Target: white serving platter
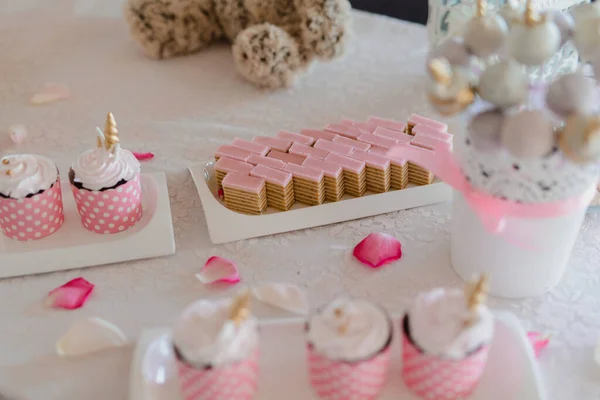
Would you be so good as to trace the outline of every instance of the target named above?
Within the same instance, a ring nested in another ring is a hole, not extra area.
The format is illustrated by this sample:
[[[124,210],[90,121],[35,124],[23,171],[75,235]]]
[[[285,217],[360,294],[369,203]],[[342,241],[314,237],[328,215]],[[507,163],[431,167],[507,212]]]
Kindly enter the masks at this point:
[[[68,180],[62,183],[65,223],[56,233],[41,240],[25,242],[16,241],[0,234],[0,278],[58,271],[170,255],[175,252],[175,245],[168,190],[165,175],[161,173],[143,173],[142,179],[143,202],[142,202],[143,214],[139,222],[133,227],[123,232],[110,235],[95,234],[82,226]]]
[[[308,206],[297,203],[289,210],[284,212],[268,208],[266,212],[261,215],[248,215],[229,210],[219,198],[218,194],[213,162],[208,162],[201,166],[190,168],[191,173],[202,203],[210,237],[213,244],[218,244],[331,224],[427,205],[448,201],[452,199],[452,189],[444,183],[438,182],[424,186],[410,186],[405,189],[379,194],[368,194],[359,198],[345,196],[341,201],[332,203],[327,202],[318,206]]]
[[[531,346],[526,337],[526,333],[515,316],[506,312],[497,312],[496,333],[490,352],[489,360],[481,380],[476,390],[469,400],[547,400],[544,384]],[[316,399],[309,385],[306,362],[304,320],[296,319],[264,323],[261,327],[261,350],[259,390],[256,400],[305,400]],[[183,400],[178,384],[177,371],[170,341],[169,329],[155,329],[143,332],[137,344],[132,365],[130,381],[130,400]],[[392,352],[392,363],[388,381],[380,400],[418,400],[406,388],[401,377],[401,341],[396,331]]]

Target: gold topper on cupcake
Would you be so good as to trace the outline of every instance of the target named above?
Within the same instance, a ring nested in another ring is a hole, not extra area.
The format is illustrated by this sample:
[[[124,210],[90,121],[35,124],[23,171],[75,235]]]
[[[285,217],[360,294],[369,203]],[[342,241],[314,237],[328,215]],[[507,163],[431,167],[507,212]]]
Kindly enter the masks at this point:
[[[476,323],[478,320],[476,313],[478,307],[486,302],[489,289],[489,283],[486,275],[482,274],[477,281],[467,283],[465,290],[465,297],[470,316],[465,322],[465,326],[470,326]]]
[[[251,313],[250,308],[250,303],[251,295],[249,290],[245,290],[244,292],[235,298],[230,308],[229,316],[229,320],[234,322],[236,326],[240,326],[242,322],[243,322],[249,318]]]
[[[97,148],[104,148],[108,151],[116,155],[120,147],[117,126],[116,122],[112,113],[108,112],[106,119],[103,133],[98,127]]]

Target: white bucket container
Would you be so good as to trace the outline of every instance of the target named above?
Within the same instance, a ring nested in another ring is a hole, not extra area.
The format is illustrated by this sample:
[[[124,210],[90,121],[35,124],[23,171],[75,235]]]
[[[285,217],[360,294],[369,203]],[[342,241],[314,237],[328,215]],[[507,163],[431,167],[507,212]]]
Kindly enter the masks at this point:
[[[485,229],[478,216],[470,207],[461,193],[454,191],[451,239],[451,261],[454,269],[463,280],[471,280],[475,274],[487,273],[490,283],[490,294],[508,298],[522,298],[540,295],[559,283],[565,271],[575,242],[586,212],[586,207],[563,216],[555,218],[536,219],[508,218],[506,226],[506,232],[501,234],[492,234]],[[522,239],[524,245],[534,246],[534,249],[513,243]],[[506,237],[512,235],[513,240],[507,241]]]

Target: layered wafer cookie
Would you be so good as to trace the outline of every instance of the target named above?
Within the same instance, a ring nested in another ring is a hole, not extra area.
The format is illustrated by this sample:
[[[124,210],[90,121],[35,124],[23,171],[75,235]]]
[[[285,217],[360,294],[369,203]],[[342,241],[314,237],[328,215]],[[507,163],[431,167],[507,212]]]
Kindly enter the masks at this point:
[[[434,181],[435,177],[432,172],[410,161],[409,166],[409,179],[410,183],[421,185],[431,184]],[[427,136],[421,134],[417,134],[412,138],[410,145],[422,148],[425,151],[433,151],[437,148],[451,148],[451,143],[446,142]]]
[[[415,136],[425,136],[429,137],[449,143],[453,143],[453,135],[449,133],[437,130],[437,129],[427,125],[415,125],[412,131]]]
[[[252,142],[258,143],[269,147],[269,148],[283,152],[287,152],[292,145],[292,141],[284,139],[274,137],[260,136],[252,138]]]
[[[250,156],[247,162],[255,166],[258,165],[262,165],[267,167],[276,169],[281,170],[286,166],[286,162],[272,157],[268,157],[260,156],[256,154],[252,154],[254,155]]]
[[[320,149],[323,151],[335,153],[343,155],[348,156],[353,153],[354,149],[353,147],[347,144],[342,143],[338,142],[328,141],[320,139],[314,145],[314,149]]]
[[[361,122],[348,119],[341,119],[343,120],[339,123],[346,126],[351,126],[357,128],[361,130],[365,133],[373,133],[377,126],[373,124],[366,122]]]
[[[434,150],[437,148],[442,148],[450,150],[453,143],[438,139],[434,137],[421,134],[416,134],[412,139],[410,143],[411,145],[419,147],[430,150]]]
[[[264,179],[233,173],[228,173],[225,177],[222,182],[226,206],[232,210],[248,214],[259,214],[263,212],[267,206],[266,185]]]
[[[293,178],[295,201],[309,205],[319,205],[323,203],[325,195],[324,172],[314,168],[288,163],[284,169],[284,171],[291,173]]]
[[[270,147],[259,143],[251,142],[247,140],[239,138],[235,138],[232,143],[233,146],[238,147],[251,152],[262,156],[266,156],[270,149]]]
[[[406,128],[406,123],[389,119],[378,117],[372,116],[368,118],[367,123],[379,127],[383,127],[392,130],[400,132],[405,132]]]
[[[381,156],[386,158],[390,160],[390,189],[395,190],[405,189],[409,182],[409,168],[407,160],[397,156],[390,156],[387,149],[380,148],[372,148],[370,152]]]
[[[313,138],[316,142],[316,140],[321,139],[332,141],[337,135],[333,133],[320,130],[312,129],[302,129],[301,132],[302,135],[307,136]]]
[[[289,140],[295,143],[299,143],[304,145],[311,146],[315,143],[315,139],[309,136],[287,131],[279,131],[275,136],[282,139]]]
[[[354,159],[335,153],[330,153],[325,159],[325,161],[334,164],[340,165],[343,169],[344,187],[346,193],[356,197],[361,197],[366,191],[366,167],[365,162]]]
[[[271,150],[267,157],[267,158],[271,158],[285,162],[286,164],[290,163],[298,165],[302,165],[302,164],[306,157],[301,155],[287,153],[276,150]]]
[[[299,143],[295,143],[290,147],[289,152],[291,154],[295,154],[306,157],[310,156],[315,158],[324,159],[329,153],[329,151],[315,147],[307,146]],[[318,143],[323,140],[319,140]]]
[[[267,206],[286,211],[293,205],[295,200],[294,196],[293,179],[291,173],[286,172],[259,165],[254,167],[250,173],[251,176],[264,179],[266,183],[266,188]]]
[[[367,143],[356,141],[358,140],[351,139],[341,136],[337,135],[333,140],[333,142],[345,144],[350,146],[356,149],[367,151],[371,148],[371,145]]]
[[[350,156],[354,159],[365,162],[366,166],[366,172],[367,190],[374,193],[382,193],[386,192],[390,189],[391,179],[391,164],[389,159],[374,153],[357,150]]]
[[[398,144],[398,141],[387,137],[379,136],[372,134],[363,134],[357,139],[360,141],[371,144],[372,147],[378,147],[384,149],[389,149],[393,147]]]
[[[350,138],[355,140],[364,132],[356,127],[339,124],[330,124],[325,127],[325,131],[335,134]]]
[[[309,157],[304,161],[303,166],[314,168],[323,171],[324,175],[325,191],[325,200],[332,202],[339,201],[343,196],[345,192],[344,180],[342,167],[337,164],[330,163],[323,160]]]
[[[217,148],[214,154],[215,161],[218,161],[220,157],[226,157],[240,161],[247,162],[249,158],[253,153],[249,151],[235,146],[229,145],[222,145]]]
[[[412,114],[409,119],[407,125],[407,133],[412,134],[412,129],[417,125],[424,125],[429,126],[441,132],[448,132],[448,125],[438,121],[416,114]]]
[[[222,157],[215,163],[214,167],[218,188],[222,190],[222,181],[226,174],[231,172],[236,173],[243,175],[249,175],[251,170],[254,168],[252,164],[233,159],[226,157]]]
[[[383,127],[377,127],[373,134],[377,136],[388,138],[394,140],[399,144],[409,144],[413,137],[411,135],[395,130],[390,129]]]

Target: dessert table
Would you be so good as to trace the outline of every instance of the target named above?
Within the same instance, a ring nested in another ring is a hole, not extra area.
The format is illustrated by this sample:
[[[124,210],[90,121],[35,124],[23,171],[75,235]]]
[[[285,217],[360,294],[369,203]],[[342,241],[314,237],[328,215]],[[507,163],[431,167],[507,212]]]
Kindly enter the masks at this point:
[[[272,93],[258,90],[237,76],[229,47],[221,44],[193,56],[158,62],[147,60],[128,36],[119,1],[95,0],[23,0],[0,2],[0,94],[1,146],[8,146],[6,130],[12,124],[24,124],[30,133],[17,151],[38,152],[54,159],[64,174],[77,154],[95,144],[94,128],[102,125],[107,111],[115,113],[123,145],[130,150],[156,153],[154,160],[143,163],[143,171],[167,173],[177,251],[172,257],[0,280],[0,392],[12,393],[17,399],[126,399],[133,345],[67,361],[55,355],[54,344],[72,322],[87,316],[99,316],[121,327],[133,344],[142,329],[170,325],[181,308],[199,297],[225,295],[236,288],[218,285],[207,287],[193,277],[209,256],[218,255],[237,260],[244,285],[270,281],[295,283],[305,289],[315,305],[343,292],[377,301],[399,314],[417,292],[440,285],[461,285],[449,263],[450,204],[439,204],[340,224],[215,246],[209,239],[200,201],[187,168],[208,161],[216,147],[237,137],[252,137],[260,133],[273,135],[280,129],[296,131],[304,127],[321,127],[344,116],[362,120],[372,114],[403,119],[414,111],[432,116],[423,96],[423,64],[428,47],[425,27],[360,12],[355,12],[355,37],[345,58],[329,64],[318,64],[294,89]],[[555,334],[540,361],[552,399],[600,399],[600,366],[593,363],[593,350],[600,332],[600,211],[587,214],[567,275],[560,285],[541,297],[516,301],[491,298],[491,307],[513,311],[528,329]],[[367,269],[351,257],[352,247],[368,234],[376,231],[394,234],[403,244],[404,259],[377,270]],[[46,309],[42,303],[48,291],[80,275],[96,285],[93,295],[83,308],[72,311]],[[73,92],[69,100],[37,107],[28,105],[28,98],[47,82],[66,84]],[[263,319],[290,315],[259,304],[256,311]]]

